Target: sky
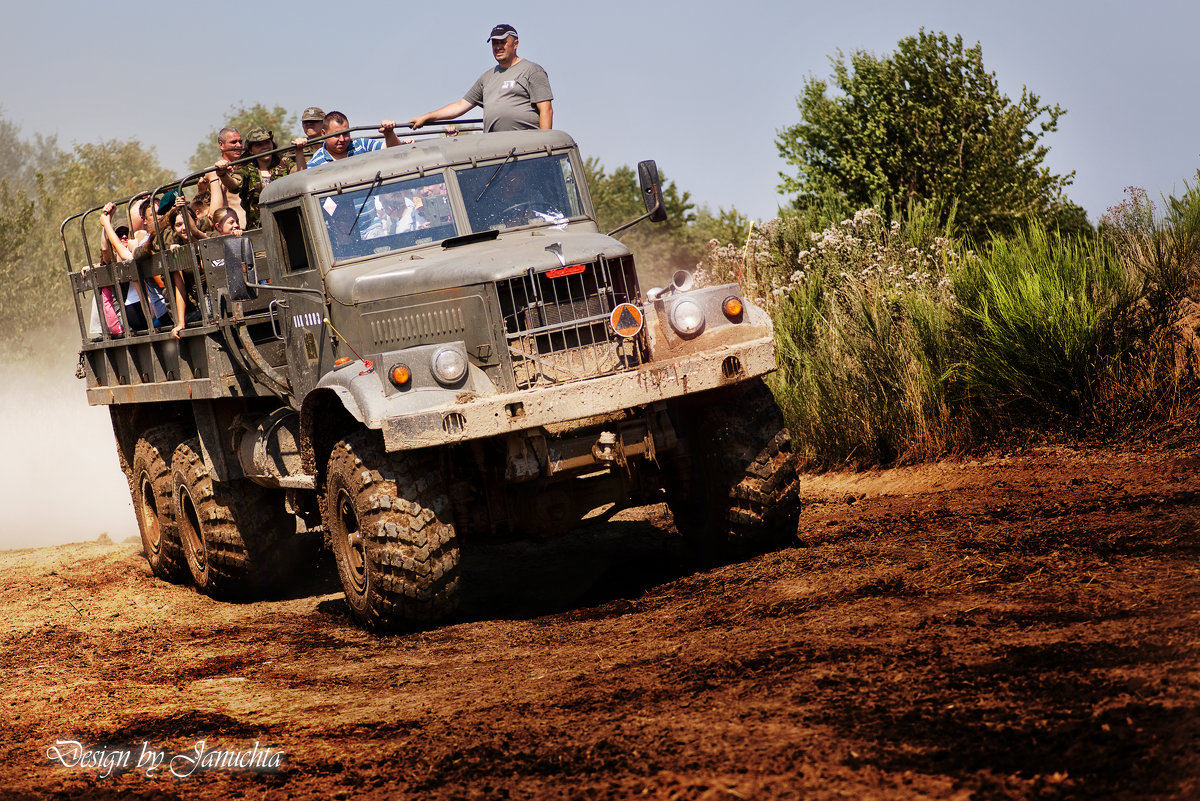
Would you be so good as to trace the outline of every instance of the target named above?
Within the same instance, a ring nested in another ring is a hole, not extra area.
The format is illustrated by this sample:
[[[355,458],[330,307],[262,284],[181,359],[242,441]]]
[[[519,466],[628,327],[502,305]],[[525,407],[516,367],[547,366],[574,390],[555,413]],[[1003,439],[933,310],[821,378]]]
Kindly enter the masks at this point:
[[[711,209],[734,207],[756,219],[770,218],[785,199],[778,195],[779,171],[787,169],[774,145],[778,130],[800,121],[795,100],[807,78],[830,76],[830,56],[862,50],[882,56],[923,27],[982,44],[984,65],[997,76],[1001,89],[1015,100],[1025,87],[1068,112],[1047,140],[1051,172],[1076,174],[1066,194],[1087,211],[1093,223],[1132,186],[1144,187],[1153,197],[1180,191],[1200,165],[1200,105],[1186,91],[1200,58],[1193,41],[1200,26],[1200,3],[1108,0],[967,0],[724,2],[660,0],[584,2],[306,2],[198,2],[119,5],[50,0],[13,5],[5,11],[4,86],[0,91],[0,114],[21,127],[22,136],[57,135],[60,146],[131,137],[156,149],[162,164],[181,173],[197,146],[237,104],[280,105],[297,114],[309,105],[344,111],[355,126],[389,118],[402,121],[460,98],[482,71],[493,64],[486,38],[493,24],[509,22],[520,32],[520,54],[547,69],[555,96],[555,126],[573,135],[584,153],[611,169],[653,157],[666,177]]]

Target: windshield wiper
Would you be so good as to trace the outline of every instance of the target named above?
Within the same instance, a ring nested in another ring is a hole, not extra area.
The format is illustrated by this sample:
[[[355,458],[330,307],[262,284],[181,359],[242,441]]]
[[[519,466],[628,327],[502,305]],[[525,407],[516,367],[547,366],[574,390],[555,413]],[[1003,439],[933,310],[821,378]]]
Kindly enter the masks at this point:
[[[493,174],[486,183],[476,199],[477,204],[479,202],[501,170],[513,157],[515,151],[515,147],[513,147],[502,163],[497,167]]]
[[[376,175],[373,180],[369,191],[350,226],[343,233],[348,237],[354,229],[367,203],[370,199],[376,187],[381,184],[381,171],[377,171]]]

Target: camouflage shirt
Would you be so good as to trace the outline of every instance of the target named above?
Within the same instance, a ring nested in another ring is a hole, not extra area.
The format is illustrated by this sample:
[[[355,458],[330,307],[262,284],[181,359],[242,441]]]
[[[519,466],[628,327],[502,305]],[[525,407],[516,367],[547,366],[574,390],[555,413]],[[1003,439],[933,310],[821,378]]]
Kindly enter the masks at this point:
[[[234,181],[239,185],[238,192],[242,207],[246,215],[246,230],[261,228],[259,212],[259,198],[263,189],[270,181],[294,172],[296,168],[294,160],[290,157],[283,157],[278,165],[270,170],[265,178],[255,161],[241,165],[236,168]]]

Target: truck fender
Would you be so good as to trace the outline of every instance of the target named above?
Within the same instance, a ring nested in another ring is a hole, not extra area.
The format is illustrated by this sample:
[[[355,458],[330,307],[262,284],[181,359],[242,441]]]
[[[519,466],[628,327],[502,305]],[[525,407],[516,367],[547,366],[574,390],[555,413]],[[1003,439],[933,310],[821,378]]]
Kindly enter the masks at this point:
[[[302,404],[300,415],[300,445],[303,469],[306,473],[316,477],[316,487],[322,487],[326,460],[333,445],[344,436],[364,424],[362,414],[352,393],[343,386],[318,387],[306,395]]]

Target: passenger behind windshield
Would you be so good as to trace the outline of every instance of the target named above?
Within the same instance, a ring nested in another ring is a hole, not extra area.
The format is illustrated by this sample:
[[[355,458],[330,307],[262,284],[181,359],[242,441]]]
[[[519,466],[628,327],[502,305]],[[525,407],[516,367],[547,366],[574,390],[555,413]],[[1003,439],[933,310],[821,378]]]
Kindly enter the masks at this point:
[[[431,243],[457,235],[445,180],[440,174],[431,176],[364,188],[354,192],[328,196],[320,201],[335,260],[340,260]]]

